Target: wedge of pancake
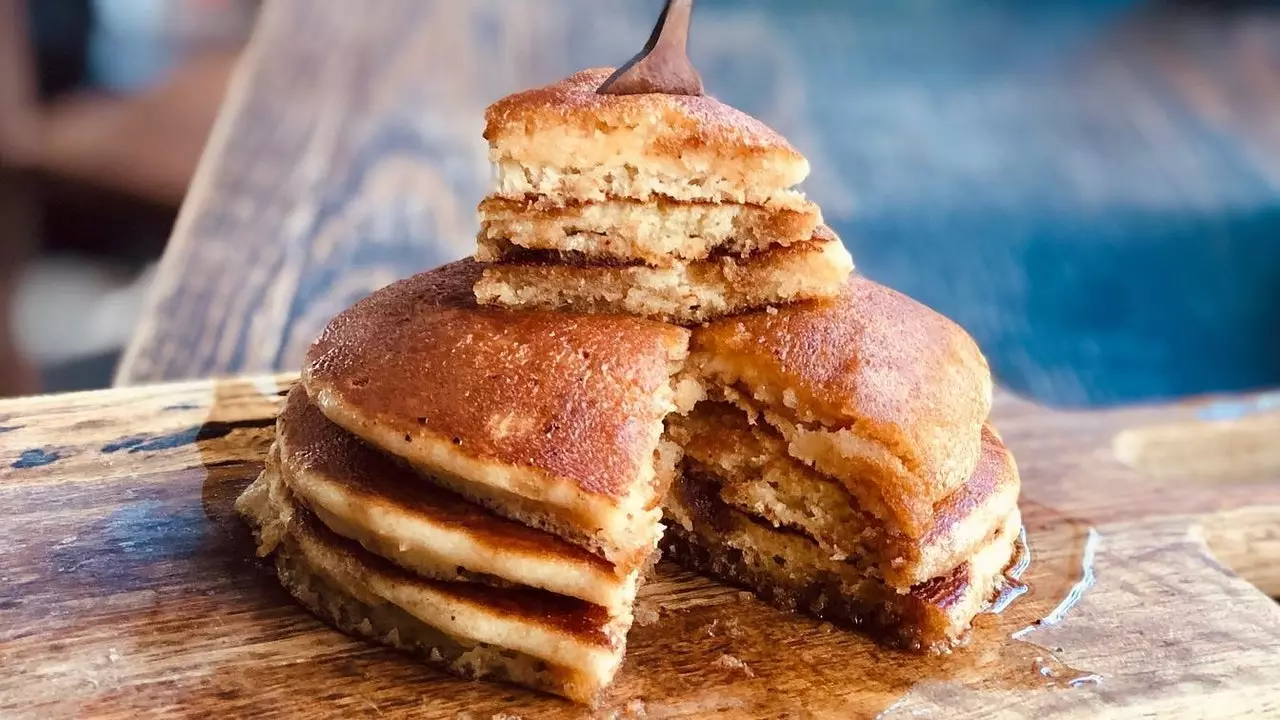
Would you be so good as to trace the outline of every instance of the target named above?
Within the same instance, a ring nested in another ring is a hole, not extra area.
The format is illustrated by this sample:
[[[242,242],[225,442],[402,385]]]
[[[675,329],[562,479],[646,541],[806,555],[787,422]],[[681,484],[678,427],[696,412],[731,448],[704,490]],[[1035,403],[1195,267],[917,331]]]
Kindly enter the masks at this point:
[[[651,201],[660,198],[695,202],[751,204],[809,212],[814,208],[795,187],[809,174],[809,162],[780,135],[761,122],[709,96],[682,96],[661,94],[603,95],[595,91],[613,72],[610,68],[580,71],[552,85],[521,92],[502,99],[487,108],[484,134],[496,172],[495,196],[515,200],[540,197],[552,202],[598,202],[621,199]]]
[[[673,521],[664,538],[665,555],[696,571],[708,573],[749,588],[766,600],[786,610],[801,611],[865,631],[887,644],[917,651],[943,652],[964,641],[974,617],[987,607],[1004,582],[1004,572],[1013,557],[1022,522],[1015,508],[960,565],[943,575],[913,586],[904,592],[850,562],[835,559],[806,534],[786,528],[775,528],[771,523],[730,506],[719,498],[715,481],[690,472],[678,480],[666,503]]]
[[[477,307],[472,289],[482,269],[469,259],[412,277],[377,292],[336,317],[309,350],[302,376],[309,397],[329,420],[385,452],[409,461],[427,478],[506,517],[555,534],[608,560],[625,577],[648,560],[660,535],[660,500],[671,480],[679,449],[660,441],[665,415],[676,407],[672,376],[684,361],[688,335],[684,329],[634,318],[510,311]]]
[[[564,253],[531,251],[510,255],[508,260],[488,266],[474,289],[480,303],[513,308],[530,308],[637,316],[685,325],[770,306],[837,295],[854,265],[841,241],[825,229],[806,242],[770,248],[744,257],[723,254],[698,261],[673,263],[667,266],[594,264]]]
[[[688,367],[712,398],[731,402],[778,431],[785,440],[788,454],[841,483],[866,511],[883,520],[891,530],[914,539],[926,535],[932,524],[934,507],[972,476],[982,451],[982,427],[990,411],[992,386],[988,364],[974,342],[958,325],[908,297],[861,277],[849,278],[837,298],[722,319],[694,330]]]
[[[848,563],[896,588],[904,591],[929,579],[946,574],[967,560],[1016,507],[1020,482],[1014,459],[992,431],[984,427],[981,457],[971,477],[947,497],[935,503],[927,532],[915,539],[902,534],[862,508],[842,483],[817,471],[787,453],[787,443],[775,429],[764,424],[752,425],[743,411],[725,403],[703,403],[687,416],[673,416],[668,422],[668,436],[683,447],[685,472],[713,482],[718,499],[727,505],[775,527],[807,535],[830,559]]]
[[[279,417],[274,466],[295,499],[319,518],[330,530],[422,577],[443,580],[481,579],[491,582],[528,586],[602,605],[614,616],[630,615],[641,568],[620,576],[608,561],[558,537],[502,517],[420,477],[405,464],[375,450],[330,422],[309,400],[300,385],[292,390]]]
[[[237,510],[257,528],[261,555],[274,554],[281,584],[311,611],[343,631],[415,653],[428,663],[464,677],[507,680],[590,704],[611,680],[621,662],[630,618],[611,617],[603,607],[535,589],[433,579],[416,575],[333,533],[307,509],[296,502],[278,474],[269,469],[237,500]]]
[[[521,251],[559,251],[595,264],[620,263],[665,267],[682,262],[705,260],[714,255],[744,256],[776,246],[787,246],[809,240],[822,222],[817,206],[805,210],[771,209],[756,205],[702,202],[614,200],[582,203],[549,202],[543,198],[516,201],[492,196],[479,205],[481,227],[475,259],[484,262],[506,262],[521,256]]]

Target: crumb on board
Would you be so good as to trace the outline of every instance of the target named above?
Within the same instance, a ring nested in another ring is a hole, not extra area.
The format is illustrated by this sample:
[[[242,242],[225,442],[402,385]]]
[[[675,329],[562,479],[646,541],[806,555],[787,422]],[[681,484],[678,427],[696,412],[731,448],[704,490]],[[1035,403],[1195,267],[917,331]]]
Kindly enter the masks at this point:
[[[749,678],[754,678],[755,674],[745,662],[734,656],[726,653],[719,656],[713,665],[718,667],[739,672]]]
[[[635,623],[641,627],[651,626],[659,621],[659,613],[653,606],[646,604],[637,604],[633,611]]]
[[[709,637],[725,637],[736,638],[741,637],[742,631],[737,618],[732,617],[725,619],[717,618],[703,628],[705,634]]]
[[[737,599],[741,602],[746,602],[754,599],[753,594],[747,591],[739,591],[737,594]]]

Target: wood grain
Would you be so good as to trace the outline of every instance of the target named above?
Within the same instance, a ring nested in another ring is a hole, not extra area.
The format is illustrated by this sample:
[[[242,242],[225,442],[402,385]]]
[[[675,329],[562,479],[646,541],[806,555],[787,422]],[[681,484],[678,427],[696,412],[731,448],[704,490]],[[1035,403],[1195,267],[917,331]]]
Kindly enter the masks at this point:
[[[809,156],[815,172],[805,186],[849,245],[862,271],[939,309],[964,324],[983,344],[1001,381],[1021,393],[1059,404],[1102,403],[1280,383],[1280,345],[1271,331],[1280,321],[1280,247],[1276,244],[1280,109],[1280,16],[1269,6],[1230,11],[1221,4],[1028,3],[931,1],[777,3],[701,0],[690,50],[710,92],[766,120]],[[295,368],[305,345],[335,311],[388,281],[471,252],[475,206],[489,182],[480,132],[483,107],[504,93],[555,79],[582,67],[622,62],[641,47],[660,0],[477,0],[368,0],[354,17],[343,0],[277,0],[267,5],[187,201],[143,322],[119,369],[118,384]]]
[[[1184,473],[1163,461],[1148,473],[1131,453],[1119,458],[1116,438],[1149,435],[1159,444],[1178,426],[1190,440],[1206,429],[1215,438],[1275,421],[1277,409],[1266,396],[1233,397],[1101,413],[1059,413],[1005,395],[997,400],[996,419],[1022,467],[1032,591],[999,616],[983,616],[971,647],[946,658],[928,659],[885,651],[829,625],[782,614],[727,588],[664,564],[640,601],[657,619],[633,629],[625,668],[600,717],[864,717],[887,709],[887,717],[1237,717],[1280,713],[1280,609],[1248,579],[1275,594],[1280,588],[1273,568],[1280,559],[1280,475],[1256,458],[1211,450]],[[351,640],[321,625],[280,591],[270,568],[252,559],[252,539],[230,509],[233,498],[260,469],[275,413],[293,376],[264,376],[0,401],[0,593],[0,716],[135,718],[216,714],[234,717],[584,717],[587,711],[516,688],[452,680],[392,653]],[[1046,647],[1064,664],[1102,676],[1101,684],[1050,688],[1076,676],[1049,657]],[[1095,582],[1056,623],[1054,609],[1080,584],[1087,563]],[[1023,643],[1008,635],[1030,625]],[[1090,535],[1097,555],[1086,561]]]

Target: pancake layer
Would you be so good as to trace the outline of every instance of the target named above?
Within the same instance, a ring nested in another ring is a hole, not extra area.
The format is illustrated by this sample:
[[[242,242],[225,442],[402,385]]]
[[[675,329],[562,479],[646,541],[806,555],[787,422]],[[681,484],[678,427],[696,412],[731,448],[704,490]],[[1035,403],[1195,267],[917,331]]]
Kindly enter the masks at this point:
[[[550,201],[595,202],[617,199],[651,200],[662,197],[683,201],[749,203],[809,212],[813,205],[792,188],[809,174],[809,162],[780,135],[748,115],[707,96],[639,95],[601,95],[594,92],[613,70],[606,68],[581,71],[552,85],[518,93],[501,99],[486,110],[485,138],[490,143],[490,158],[497,170],[496,196],[517,200],[540,196]]]
[[[470,579],[475,573],[509,583],[534,587],[604,606],[613,615],[630,615],[641,569],[620,576],[608,561],[549,533],[503,518],[426,479],[406,465],[376,451],[330,422],[309,400],[300,385],[292,390],[278,421],[277,459],[271,460],[295,498],[320,518],[329,529],[419,575],[442,580]]]
[[[917,651],[942,652],[964,641],[974,616],[986,608],[1004,582],[1004,571],[1010,564],[1021,525],[1020,515],[1015,508],[964,562],[946,574],[916,585],[904,592],[886,584],[882,579],[850,562],[835,559],[808,536],[785,528],[777,528],[721,501],[713,481],[687,473],[676,485],[666,503],[671,526],[663,539],[665,555],[696,571],[708,573],[753,590],[757,595],[785,610],[805,612],[867,632],[886,644]]]
[[[642,263],[661,268],[682,261],[704,260],[713,254],[742,256],[774,246],[785,246],[809,240],[822,220],[816,206],[809,211],[773,210],[759,206],[725,203],[702,203],[614,201],[568,205],[549,204],[542,200],[520,201],[490,198],[479,204],[481,227],[475,259],[484,262],[511,261],[517,250],[546,250],[576,253],[592,263]]]
[[[918,538],[928,531],[934,505],[957,489],[972,475],[981,453],[983,424],[991,407],[992,379],[985,359],[965,330],[914,300],[864,278],[852,276],[833,300],[804,303],[718,320],[694,331],[688,369],[704,383],[711,398],[730,401],[780,431],[792,456],[841,481],[864,508],[909,537]]]
[[[785,528],[808,536],[833,559],[853,563],[900,591],[950,571],[965,561],[1016,506],[1020,483],[1012,457],[993,434],[984,430],[983,457],[969,481],[934,506],[930,529],[916,540],[892,531],[880,519],[861,508],[842,483],[819,472],[786,454],[786,443],[776,431],[764,424],[751,425],[742,411],[723,403],[702,403],[688,416],[668,419],[668,436],[684,448],[686,469],[714,484],[719,500],[776,528]]]
[[[237,510],[258,529],[261,555],[275,554],[280,581],[303,605],[342,630],[417,653],[429,663],[465,677],[505,679],[588,703],[610,682],[621,661],[630,620],[613,618],[600,606],[528,588],[498,588],[478,583],[437,581],[413,575],[331,532],[306,509],[297,505],[278,477],[266,472],[237,500]]]
[[[379,291],[335,317],[308,352],[302,380],[312,401],[332,422],[386,452],[402,458],[450,489],[500,514],[558,535],[609,560],[623,576],[646,562],[658,539],[661,500],[679,450],[660,444],[663,418],[674,406],[671,376],[685,359],[687,331],[634,318],[546,313],[517,313],[477,306],[471,288],[481,273],[479,263],[462,261],[401,281]]]
[[[762,251],[745,257],[725,256],[661,267],[563,264],[562,257],[543,262],[500,263],[488,266],[474,288],[480,303],[507,307],[637,316],[689,326],[723,316],[796,301],[836,296],[852,268],[852,260],[840,241],[832,237]]]

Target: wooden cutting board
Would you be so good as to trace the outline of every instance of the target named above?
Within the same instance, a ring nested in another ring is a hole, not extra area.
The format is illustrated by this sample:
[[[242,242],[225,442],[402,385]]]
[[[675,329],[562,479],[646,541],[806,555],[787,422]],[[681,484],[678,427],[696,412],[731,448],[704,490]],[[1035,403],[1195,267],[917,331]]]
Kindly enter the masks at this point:
[[[1280,395],[1258,395],[1108,412],[1054,412],[1005,396],[997,401],[996,418],[1023,471],[1023,508],[1033,561],[1024,576],[1032,588],[999,615],[983,616],[971,647],[941,659],[891,653],[829,625],[777,612],[741,593],[666,565],[645,589],[626,664],[600,715],[627,717],[949,717],[1192,717],[1280,714],[1280,610],[1269,597],[1280,589]],[[583,709],[514,687],[458,681],[330,630],[291,602],[266,564],[253,560],[249,533],[231,512],[233,498],[259,470],[271,437],[272,418],[293,378],[278,375],[0,401],[0,717],[330,717],[561,718],[589,716]]]

